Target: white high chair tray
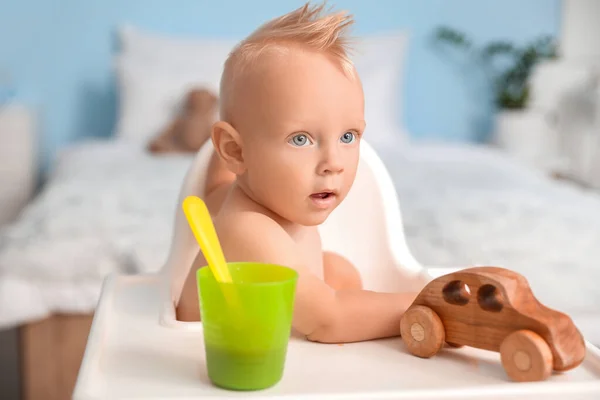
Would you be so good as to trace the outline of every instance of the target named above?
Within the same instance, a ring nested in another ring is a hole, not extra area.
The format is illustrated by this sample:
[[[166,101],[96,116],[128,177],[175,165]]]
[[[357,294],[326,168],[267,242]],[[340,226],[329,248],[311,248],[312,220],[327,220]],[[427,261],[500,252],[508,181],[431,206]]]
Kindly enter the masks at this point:
[[[203,338],[201,330],[181,330],[159,325],[158,316],[160,305],[158,276],[112,276],[107,279],[95,317],[73,398],[78,400],[105,399],[231,399],[245,397],[264,399],[426,399],[470,398],[503,399],[539,398],[600,399],[600,350],[588,343],[586,359],[577,369],[561,374],[554,374],[546,382],[518,383],[509,381],[501,365],[499,354],[470,348],[453,349],[445,348],[432,359],[422,359],[412,356],[406,351],[400,338],[342,345],[312,343],[298,338],[291,338],[283,379],[273,388],[254,392],[233,392],[214,387],[208,380],[204,362]]]

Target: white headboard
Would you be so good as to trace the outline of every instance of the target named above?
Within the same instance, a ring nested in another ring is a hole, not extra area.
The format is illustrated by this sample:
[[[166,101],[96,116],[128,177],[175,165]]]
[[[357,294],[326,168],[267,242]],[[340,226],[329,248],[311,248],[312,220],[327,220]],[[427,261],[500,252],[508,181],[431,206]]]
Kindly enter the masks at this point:
[[[563,0],[562,7],[561,37],[560,39],[561,55],[566,58],[575,60],[594,59],[600,60],[600,23],[600,1],[596,0]]]
[[[33,192],[36,182],[37,168],[35,124],[35,119],[32,111],[23,106],[12,105],[0,105],[0,226],[13,220],[29,200]]]

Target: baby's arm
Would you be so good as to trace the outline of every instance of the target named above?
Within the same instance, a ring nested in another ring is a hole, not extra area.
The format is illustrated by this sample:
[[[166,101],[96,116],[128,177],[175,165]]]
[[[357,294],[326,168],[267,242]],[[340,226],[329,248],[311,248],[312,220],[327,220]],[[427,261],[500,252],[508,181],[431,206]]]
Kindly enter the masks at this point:
[[[251,261],[271,263],[293,267],[299,274],[297,286],[293,326],[296,330],[312,341],[332,343],[353,342],[400,335],[400,318],[417,294],[379,293],[357,289],[335,290],[310,272],[308,267],[302,261],[296,245],[280,226],[270,219],[258,214],[245,214],[243,218],[236,219],[235,223],[224,223],[219,234],[222,239],[222,247],[229,261]],[[197,308],[197,299],[190,304]],[[190,273],[190,280],[196,274]],[[196,287],[190,283],[189,287]]]
[[[363,289],[362,280],[359,273],[349,260],[338,254],[330,251],[325,251],[323,254],[323,267],[324,281],[331,287],[336,290],[351,289]]]

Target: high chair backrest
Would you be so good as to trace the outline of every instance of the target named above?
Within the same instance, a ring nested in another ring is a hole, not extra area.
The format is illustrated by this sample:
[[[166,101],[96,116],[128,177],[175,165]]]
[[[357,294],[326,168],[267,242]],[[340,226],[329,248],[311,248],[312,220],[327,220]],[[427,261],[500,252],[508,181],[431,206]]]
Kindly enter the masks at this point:
[[[163,306],[160,318],[162,323],[166,325],[175,324],[174,306],[177,302],[182,291],[183,285],[193,262],[199,251],[199,247],[190,229],[182,208],[183,200],[188,196],[197,196],[202,198],[209,163],[214,149],[210,139],[197,153],[184,179],[176,207],[174,222],[174,228],[169,255],[165,264],[161,270]]]
[[[325,223],[320,226],[323,249],[333,251],[347,258],[359,270],[365,289],[379,291],[411,290],[405,278],[422,272],[422,268],[410,252],[405,238],[397,193],[386,167],[373,148],[363,139],[361,143],[361,151],[359,165],[354,183],[346,198],[330,215]]]
[[[406,243],[397,195],[390,176],[383,163],[371,146],[363,139],[361,143],[361,153],[356,178],[352,188],[342,203],[319,228],[324,250],[333,251],[347,258],[360,272],[365,289],[380,291],[397,291],[411,288],[404,285],[405,277],[422,272],[422,268],[412,255]],[[174,307],[179,298],[185,280],[198,251],[198,246],[187,224],[181,205],[184,198],[190,195],[202,197],[208,164],[214,149],[210,140],[197,154],[184,180],[176,211],[174,231],[170,254],[166,263],[162,270],[164,307],[161,313],[161,322],[165,325],[180,324],[175,320]]]

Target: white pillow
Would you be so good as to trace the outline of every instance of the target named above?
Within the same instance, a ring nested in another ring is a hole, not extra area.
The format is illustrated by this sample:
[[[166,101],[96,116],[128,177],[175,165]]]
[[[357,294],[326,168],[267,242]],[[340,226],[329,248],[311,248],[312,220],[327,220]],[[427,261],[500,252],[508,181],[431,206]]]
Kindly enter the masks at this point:
[[[205,88],[217,93],[220,76],[216,69],[212,71],[164,69],[160,67],[138,59],[131,59],[118,57],[114,60],[119,90],[119,104],[117,120],[116,135],[117,139],[139,142],[143,145],[169,125],[173,119],[177,116],[187,92],[194,87]]]
[[[224,63],[233,47],[237,44],[239,40],[202,37],[180,37],[154,32],[145,31],[127,24],[118,30],[118,34],[121,47],[120,56],[145,61],[151,64],[168,68],[174,68],[186,70],[200,68],[204,71],[208,69],[212,74],[216,70],[221,71]]]
[[[118,139],[145,143],[160,132],[175,118],[187,92],[194,87],[204,87],[218,94],[219,84],[224,62],[237,41],[199,38],[177,38],[155,33],[146,32],[130,26],[123,26],[118,32],[121,50],[114,60],[117,79],[119,103],[116,133]]]
[[[121,102],[118,132],[119,137],[147,137],[157,133],[157,121],[164,123],[165,115],[172,115],[173,97],[182,96],[182,89],[188,88],[190,83],[206,82],[217,90],[224,62],[238,40],[183,37],[178,37],[144,31],[132,26],[124,26],[119,31],[121,46],[119,79]],[[373,146],[396,145],[405,140],[401,98],[404,72],[404,61],[408,37],[405,31],[360,37],[353,58],[362,81],[365,94],[365,111],[367,123],[366,135]],[[163,99],[167,95],[171,97]]]

